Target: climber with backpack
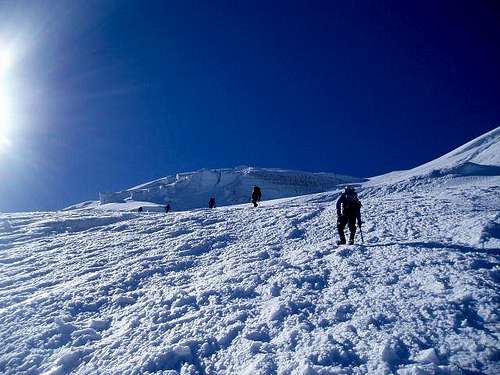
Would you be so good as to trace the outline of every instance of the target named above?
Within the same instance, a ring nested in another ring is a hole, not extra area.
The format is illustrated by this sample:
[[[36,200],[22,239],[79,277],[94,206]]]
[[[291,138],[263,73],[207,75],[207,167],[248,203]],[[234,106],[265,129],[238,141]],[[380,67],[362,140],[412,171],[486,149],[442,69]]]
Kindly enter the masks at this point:
[[[209,200],[209,201],[208,205],[210,209],[212,209],[216,207],[216,202],[214,197],[211,197]]]
[[[259,205],[256,203],[260,201],[262,196],[260,187],[254,185],[251,197],[251,201],[252,201],[254,207],[256,207]]]
[[[354,240],[356,231],[356,219],[361,231],[362,220],[360,210],[362,205],[359,200],[356,192],[352,186],[347,186],[344,191],[336,202],[337,218],[337,227],[340,239],[337,243],[339,245],[346,244],[346,240],[344,232],[345,226],[348,225],[350,233],[349,244],[354,244]]]

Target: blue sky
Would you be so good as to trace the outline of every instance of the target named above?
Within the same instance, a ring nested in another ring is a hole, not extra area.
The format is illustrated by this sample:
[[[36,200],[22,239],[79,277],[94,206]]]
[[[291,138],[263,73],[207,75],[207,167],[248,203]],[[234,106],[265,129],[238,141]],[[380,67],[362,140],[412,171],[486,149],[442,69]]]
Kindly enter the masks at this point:
[[[500,33],[500,7],[492,1],[467,2],[331,1],[272,2],[194,1],[0,1],[0,48],[13,49],[13,61],[6,75],[5,91],[12,100],[7,135],[10,143],[0,151],[0,211],[57,209],[84,200],[96,199],[99,191],[115,191],[176,172],[242,165],[334,172],[364,177],[412,167],[437,157],[500,124],[500,49],[497,44]]]

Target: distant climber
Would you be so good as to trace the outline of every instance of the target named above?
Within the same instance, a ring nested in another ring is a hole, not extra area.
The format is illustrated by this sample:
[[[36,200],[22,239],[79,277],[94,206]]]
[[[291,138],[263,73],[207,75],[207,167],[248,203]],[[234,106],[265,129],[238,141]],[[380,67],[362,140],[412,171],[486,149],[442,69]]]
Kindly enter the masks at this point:
[[[258,206],[257,201],[258,203],[261,199],[262,195],[260,187],[254,185],[252,193],[251,200],[255,208],[256,207]]]
[[[347,186],[336,203],[337,217],[337,227],[340,239],[336,244],[346,244],[346,240],[344,232],[345,227],[348,223],[350,234],[349,243],[353,245],[356,231],[356,219],[360,229],[362,224],[360,210],[362,205],[353,187]]]
[[[169,203],[167,203],[165,207],[165,213],[168,213],[171,209],[171,207]]]
[[[138,212],[140,213],[143,212],[143,207],[142,206],[138,208]]]
[[[214,197],[211,197],[209,200],[209,201],[208,205],[210,209],[212,209],[216,207],[216,202]]]

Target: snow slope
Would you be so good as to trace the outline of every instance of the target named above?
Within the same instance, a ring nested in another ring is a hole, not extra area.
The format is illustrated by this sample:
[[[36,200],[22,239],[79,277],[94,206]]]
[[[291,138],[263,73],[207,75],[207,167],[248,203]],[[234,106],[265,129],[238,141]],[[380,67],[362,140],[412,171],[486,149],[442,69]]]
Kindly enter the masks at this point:
[[[366,182],[361,189],[365,245],[337,247],[335,229],[337,191],[264,202],[255,210],[249,204],[171,213],[133,213],[84,209],[63,212],[0,214],[0,343],[0,373],[5,374],[288,374],[500,374],[499,316],[500,248],[500,176],[491,175],[434,174],[393,184],[390,179]]]
[[[174,176],[169,176],[131,188],[124,191],[108,193],[100,193],[100,205],[95,207],[111,210],[128,210],[135,209],[138,205],[134,202],[145,202],[151,210],[163,210],[164,203],[169,202],[175,211],[206,207],[211,196],[216,198],[218,206],[224,206],[249,202],[250,197],[253,186],[258,184],[262,189],[264,199],[274,199],[322,192],[334,189],[339,184],[344,183],[361,182],[363,179],[329,173],[315,173],[289,170],[256,168],[243,166],[231,169],[205,169],[194,172],[180,173]],[[78,205],[70,208],[80,208]]]
[[[372,183],[394,183],[410,179],[413,180],[421,178],[448,176],[500,176],[500,126],[489,132],[444,155],[439,158],[407,171],[398,171],[372,178]]]

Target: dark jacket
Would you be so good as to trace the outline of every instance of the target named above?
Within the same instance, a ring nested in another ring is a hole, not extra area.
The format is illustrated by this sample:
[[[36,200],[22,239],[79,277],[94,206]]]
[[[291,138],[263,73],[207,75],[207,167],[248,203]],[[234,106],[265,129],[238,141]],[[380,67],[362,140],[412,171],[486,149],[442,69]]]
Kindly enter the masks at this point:
[[[261,191],[259,187],[254,187],[253,191],[252,192],[252,200],[255,201],[260,201],[262,196]]]
[[[357,196],[356,192],[343,192],[337,201],[336,205],[337,215],[338,216],[344,215],[349,216],[356,216],[359,226],[362,223],[361,218],[360,210],[362,205]]]
[[[209,208],[215,208],[216,204],[216,202],[214,198],[210,198],[209,203]]]

